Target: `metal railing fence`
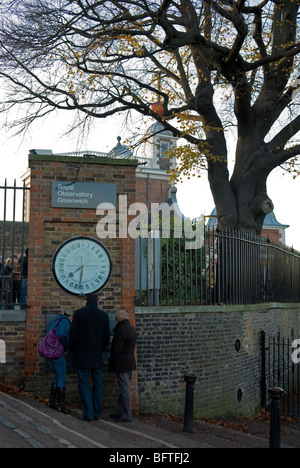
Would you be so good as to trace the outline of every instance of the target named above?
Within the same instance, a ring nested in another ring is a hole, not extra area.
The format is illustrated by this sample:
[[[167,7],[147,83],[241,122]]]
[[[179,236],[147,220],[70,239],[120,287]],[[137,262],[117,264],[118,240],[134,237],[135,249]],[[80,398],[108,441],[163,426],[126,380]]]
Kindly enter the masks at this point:
[[[268,388],[281,388],[284,390],[283,399],[283,404],[281,408],[282,413],[291,416],[296,417],[300,417],[300,364],[298,355],[295,363],[293,359],[293,353],[295,350],[295,341],[293,336],[286,338],[281,336],[279,331],[276,336],[267,336],[265,331],[262,331],[260,337],[261,359],[261,408],[270,409],[270,400],[268,397]]]
[[[28,222],[26,219],[26,208],[28,208],[28,195],[30,189],[25,186],[25,182],[22,186],[17,186],[16,180],[12,186],[5,180],[4,184],[0,186],[0,298],[1,302],[0,307],[2,310],[9,309],[22,309],[26,308],[27,296],[27,259],[26,251],[28,244]]]
[[[187,249],[184,234],[180,237],[173,232],[169,238],[158,237],[152,239],[150,233],[148,239],[138,238],[136,242],[136,303],[140,306],[147,306],[158,305],[164,306],[179,305],[250,304],[272,302],[295,303],[300,302],[300,253],[290,248],[274,244],[263,238],[239,231],[224,229],[205,229],[202,243],[198,248]]]

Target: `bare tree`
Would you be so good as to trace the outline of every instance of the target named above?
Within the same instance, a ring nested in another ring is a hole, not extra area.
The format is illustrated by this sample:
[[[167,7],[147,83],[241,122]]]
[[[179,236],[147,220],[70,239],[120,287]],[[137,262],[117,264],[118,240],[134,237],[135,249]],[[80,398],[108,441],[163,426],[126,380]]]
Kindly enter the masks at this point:
[[[100,118],[134,110],[144,117],[153,117],[176,136],[186,140],[187,146],[182,145],[179,170],[186,171],[205,164],[218,215],[220,225],[260,233],[264,217],[274,208],[266,189],[268,175],[277,167],[287,162],[295,169],[295,159],[300,153],[299,135],[300,118],[297,114],[299,80],[299,0],[74,0],[5,0],[1,2],[0,59],[0,75],[5,81],[8,92],[2,109],[6,112],[18,105],[22,116],[14,121],[23,130],[35,119],[57,109],[73,111],[77,116],[77,125],[86,125],[89,119]],[[229,124],[236,125],[237,139],[233,174],[229,176],[226,131]]]

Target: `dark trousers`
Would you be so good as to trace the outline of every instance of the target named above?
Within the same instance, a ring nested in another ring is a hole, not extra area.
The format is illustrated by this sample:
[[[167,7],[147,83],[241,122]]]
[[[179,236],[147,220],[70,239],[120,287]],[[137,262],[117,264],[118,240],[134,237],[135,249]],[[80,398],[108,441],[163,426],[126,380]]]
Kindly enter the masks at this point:
[[[129,384],[130,377],[130,373],[118,373],[117,376],[118,381],[119,393],[117,408],[117,413],[118,417],[127,420],[132,421],[131,398]]]
[[[78,379],[78,387],[79,393],[84,409],[83,415],[85,419],[91,420],[100,418],[102,411],[102,402],[103,382],[103,378],[102,369],[77,369]],[[91,394],[89,383],[89,379],[91,375],[93,388]]]

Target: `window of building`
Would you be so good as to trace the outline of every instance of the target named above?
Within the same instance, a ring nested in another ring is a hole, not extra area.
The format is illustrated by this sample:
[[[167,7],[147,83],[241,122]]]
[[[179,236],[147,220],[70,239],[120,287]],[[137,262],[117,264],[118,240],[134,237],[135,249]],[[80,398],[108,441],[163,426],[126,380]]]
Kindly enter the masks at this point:
[[[167,157],[168,159],[168,154],[167,154],[170,148],[170,142],[160,141],[160,158],[166,159]]]

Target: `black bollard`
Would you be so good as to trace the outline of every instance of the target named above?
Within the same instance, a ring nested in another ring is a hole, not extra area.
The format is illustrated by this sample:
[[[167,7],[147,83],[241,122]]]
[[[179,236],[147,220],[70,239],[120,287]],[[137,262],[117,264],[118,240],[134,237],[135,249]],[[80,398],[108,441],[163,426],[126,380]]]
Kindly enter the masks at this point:
[[[280,407],[280,401],[284,394],[284,390],[280,388],[269,388],[268,392],[271,399],[271,412],[270,435],[270,439],[269,448],[281,448],[281,430]]]
[[[193,374],[185,374],[184,377],[186,384],[186,392],[185,405],[184,422],[184,426],[183,431],[186,432],[192,432],[193,428],[194,418],[194,386],[196,379],[197,381],[197,376]]]

